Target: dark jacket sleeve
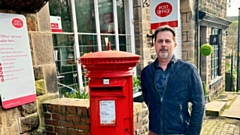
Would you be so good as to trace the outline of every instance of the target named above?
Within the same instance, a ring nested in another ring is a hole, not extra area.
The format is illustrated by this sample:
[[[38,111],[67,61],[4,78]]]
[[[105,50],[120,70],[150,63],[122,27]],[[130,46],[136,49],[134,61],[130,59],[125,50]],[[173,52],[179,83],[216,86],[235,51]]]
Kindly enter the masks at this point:
[[[200,77],[198,73],[196,68],[194,68],[193,72],[190,74],[189,79],[189,85],[188,83],[189,90],[190,96],[189,94],[190,101],[192,104],[192,109],[189,126],[187,130],[186,135],[200,135],[201,130],[204,117],[205,111],[205,100],[204,95],[201,78]]]
[[[140,78],[141,76],[141,85],[142,93],[144,100],[146,104],[147,106],[148,104],[148,95],[147,90],[145,85],[146,83],[145,84],[146,78],[146,74],[145,76],[146,72],[146,68],[142,70],[141,74]]]

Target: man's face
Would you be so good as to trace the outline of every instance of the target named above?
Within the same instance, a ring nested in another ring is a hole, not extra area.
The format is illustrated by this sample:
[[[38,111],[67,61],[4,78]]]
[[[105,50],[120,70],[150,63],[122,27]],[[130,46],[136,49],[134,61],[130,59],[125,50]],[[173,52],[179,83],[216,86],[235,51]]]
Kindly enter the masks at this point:
[[[156,39],[154,44],[155,46],[155,50],[158,56],[158,58],[163,59],[167,59],[171,57],[172,57],[174,49],[176,46],[176,44],[174,40],[173,34],[169,31],[162,31],[164,32],[159,32],[156,37]]]

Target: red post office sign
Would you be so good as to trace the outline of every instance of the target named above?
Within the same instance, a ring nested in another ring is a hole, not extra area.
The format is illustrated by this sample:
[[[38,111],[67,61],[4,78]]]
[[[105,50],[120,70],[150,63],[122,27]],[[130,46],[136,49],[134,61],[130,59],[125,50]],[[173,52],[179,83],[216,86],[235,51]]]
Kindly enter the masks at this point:
[[[52,32],[62,32],[62,30],[61,17],[59,16],[50,16],[50,23]]]
[[[156,29],[161,26],[166,25],[168,25],[172,27],[178,27],[179,25],[178,26],[179,21],[178,21],[180,9],[179,11],[179,0],[151,0],[150,3],[150,12],[151,28],[152,30]]]

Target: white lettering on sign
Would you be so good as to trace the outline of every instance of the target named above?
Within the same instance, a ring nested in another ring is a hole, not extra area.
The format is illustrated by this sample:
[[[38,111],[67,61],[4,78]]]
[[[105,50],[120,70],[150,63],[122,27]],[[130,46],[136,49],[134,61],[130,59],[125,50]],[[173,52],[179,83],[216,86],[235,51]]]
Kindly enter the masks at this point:
[[[179,21],[180,10],[180,6],[179,1],[181,0],[150,0],[150,16],[151,26],[151,30],[154,30],[161,26],[166,25],[168,25],[172,27],[178,27],[179,25]]]
[[[160,3],[160,4],[156,6],[155,12],[157,16],[161,17],[165,17],[169,15],[170,13],[171,15],[172,9],[172,5],[166,2],[162,2],[164,3]]]

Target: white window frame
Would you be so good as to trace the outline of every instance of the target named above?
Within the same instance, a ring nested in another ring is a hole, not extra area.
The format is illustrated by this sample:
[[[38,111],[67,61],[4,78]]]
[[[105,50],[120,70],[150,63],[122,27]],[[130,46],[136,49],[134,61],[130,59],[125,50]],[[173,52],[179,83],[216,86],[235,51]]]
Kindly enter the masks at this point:
[[[114,29],[115,33],[114,34],[115,38],[116,50],[119,51],[119,35],[128,36],[130,36],[130,43],[131,53],[135,54],[135,45],[134,32],[133,5],[133,0],[124,0],[125,18],[125,24],[126,34],[118,34],[118,22],[117,9],[117,5],[116,0],[112,0],[113,4],[114,20]],[[91,33],[79,33],[77,27],[77,22],[75,6],[75,0],[71,0],[71,7],[73,26],[74,42],[75,60],[77,64],[78,80],[79,84],[79,88],[83,88],[83,85],[82,70],[81,68],[82,66],[80,62],[79,64],[77,58],[80,58],[80,52],[81,50],[79,48],[79,39],[78,35],[85,34],[94,35]],[[101,36],[102,35],[106,35],[101,33],[100,32],[99,12],[98,5],[98,0],[94,0],[95,21],[96,23],[96,31],[97,39],[98,51],[102,51]],[[51,32],[54,34],[63,34],[66,32]],[[134,75],[136,75],[136,67],[132,70],[134,70]]]

